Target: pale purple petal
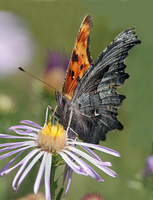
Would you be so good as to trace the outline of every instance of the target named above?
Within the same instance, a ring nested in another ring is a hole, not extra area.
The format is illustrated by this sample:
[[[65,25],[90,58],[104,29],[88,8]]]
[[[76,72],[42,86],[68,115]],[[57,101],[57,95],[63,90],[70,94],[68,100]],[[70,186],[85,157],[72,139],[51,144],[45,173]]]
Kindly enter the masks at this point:
[[[35,181],[34,188],[34,193],[37,194],[40,184],[40,180],[41,181],[45,166],[46,159],[47,153],[44,153],[43,159],[42,159],[40,167]]]
[[[16,125],[18,126],[13,126],[8,129],[8,133],[10,131],[15,131],[15,132],[19,129],[25,129],[26,130],[39,132],[40,130],[40,129],[32,127],[25,125]]]
[[[97,154],[92,151],[92,150],[85,146],[80,146],[89,153],[98,160],[101,161],[101,160]]]
[[[89,165],[79,158],[74,154],[67,150],[63,150],[72,158],[83,168],[86,173],[85,175],[89,175],[98,181],[101,182],[103,181],[100,177]],[[68,162],[67,164],[69,164]]]
[[[18,163],[14,166],[4,171],[2,171],[0,175],[2,176],[8,174],[16,168],[24,163],[25,159],[29,156],[30,153],[25,157]],[[22,151],[23,153],[26,149]]]
[[[0,138],[11,138],[15,139],[13,138],[20,139],[31,139],[29,140],[33,139],[32,140],[36,140],[35,136],[34,139],[33,137],[29,137],[17,136],[4,134],[0,134]]]
[[[31,148],[31,146],[27,146],[29,147],[24,147],[20,149],[15,150],[4,154],[0,156],[0,160],[6,159],[5,158],[17,153],[23,150],[25,150],[29,148]]]
[[[40,129],[44,128],[42,127],[36,123],[30,120],[23,120],[19,122],[21,123],[31,125]]]
[[[75,153],[84,158],[90,162],[95,165],[98,164],[96,165],[107,166],[111,166],[113,165],[109,162],[104,162],[97,160],[94,158],[90,156],[84,152],[78,149],[71,146],[69,146],[68,149]]]
[[[20,130],[16,129],[15,132],[20,135],[24,135],[29,136],[34,138],[38,138],[38,134],[33,132],[30,130]],[[13,129],[13,131],[14,131],[14,130]]]
[[[68,172],[69,167],[70,168],[66,162],[66,164],[64,170],[63,183],[62,187],[63,186],[64,187],[65,182]]]
[[[110,176],[115,177],[117,177],[117,174],[112,170],[107,167],[94,164],[96,165],[94,166],[98,166],[96,167],[100,169]]]
[[[79,142],[74,140],[72,141],[74,142],[71,141],[67,143],[71,144],[75,144],[81,146],[88,146],[86,147],[92,148],[96,150],[100,151],[113,155],[117,157],[120,157],[121,156],[120,153],[119,153],[116,151],[106,147],[94,144],[88,143]]]
[[[68,177],[66,189],[64,195],[65,196],[69,189],[72,178],[72,175],[73,171],[70,167],[68,170]]]
[[[22,165],[15,176],[13,180],[12,186],[16,191],[16,186],[15,188],[16,182],[17,180],[24,169],[27,164],[30,160],[39,150],[40,149],[34,149],[24,158],[23,158],[21,162],[24,163]]]
[[[21,142],[17,143],[14,145],[7,147],[6,147],[2,149],[0,149],[0,153],[6,151],[11,150],[17,148],[19,148],[20,146],[20,148],[24,146],[32,146],[36,144],[32,141],[24,141],[26,142]]]
[[[6,171],[15,160],[25,151],[23,151],[21,152],[8,163],[0,170],[0,176],[2,172]]]
[[[87,154],[81,151],[80,150],[73,147],[69,146],[69,149],[74,152],[86,159],[98,168],[100,169],[109,175],[113,177],[116,177],[117,175],[114,171],[106,167],[111,166],[113,165],[109,162],[104,162],[100,161],[102,162],[96,160]]]
[[[17,189],[18,189],[20,185],[23,181],[24,179],[35,164],[41,157],[44,153],[45,152],[39,152],[35,157],[30,163],[23,173],[18,182]]]
[[[86,172],[82,169],[83,168],[79,166],[74,163],[65,153],[61,152],[59,152],[59,153],[64,160],[72,169],[74,171],[78,174],[81,174],[86,175]]]
[[[51,170],[52,160],[52,156],[49,152],[47,155],[46,161],[45,172],[45,192],[46,200],[51,200],[50,185],[50,176]]]
[[[21,146],[24,142],[25,143],[25,141],[23,142],[19,142],[9,143],[4,143],[0,144],[0,147],[3,147],[12,146],[17,144],[21,144]],[[26,141],[29,142],[31,141]],[[32,140],[32,142],[33,142],[33,141]]]

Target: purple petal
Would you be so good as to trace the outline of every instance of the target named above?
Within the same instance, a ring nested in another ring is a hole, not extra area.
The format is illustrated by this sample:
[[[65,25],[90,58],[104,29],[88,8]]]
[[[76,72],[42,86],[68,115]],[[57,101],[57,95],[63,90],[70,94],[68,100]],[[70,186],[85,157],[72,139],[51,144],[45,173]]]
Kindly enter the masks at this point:
[[[96,166],[110,176],[115,177],[117,177],[117,174],[112,170],[107,167],[103,166],[95,165]]]
[[[45,192],[46,200],[51,200],[50,191],[50,175],[51,171],[52,157],[51,153],[48,153],[47,155],[45,169]]]
[[[37,194],[40,184],[40,180],[41,181],[44,170],[46,159],[47,153],[44,153],[43,160],[42,158],[41,164],[39,168],[39,170],[35,181],[34,188],[34,193]]]
[[[85,170],[87,176],[88,175],[89,175],[98,181],[101,182],[103,181],[101,178],[89,165],[79,158],[74,154],[71,152],[67,150],[63,150],[72,158]]]
[[[78,174],[81,174],[86,175],[86,172],[84,170],[83,171],[81,167],[77,165],[63,152],[59,152],[59,153],[64,160],[70,167],[70,168]]]
[[[29,153],[28,153],[26,157],[21,160],[23,161],[19,162],[23,164],[22,165],[15,176],[13,180],[12,186],[14,190],[15,189],[16,191],[15,185],[18,178],[24,169],[27,164],[30,160],[40,149],[34,149]],[[19,163],[18,164],[19,166]]]
[[[17,136],[4,134],[0,134],[0,138],[11,138],[15,139],[13,138],[20,139],[29,139],[36,140],[36,138],[29,137]]]
[[[120,153],[119,153],[116,151],[106,147],[94,144],[80,142],[73,140],[73,142],[71,141],[67,143],[71,144],[75,144],[81,146],[86,146],[90,148],[92,148],[96,150],[100,151],[113,155],[117,157],[120,157],[121,156]]]
[[[0,153],[6,151],[11,150],[17,148],[19,148],[20,146],[20,148],[24,146],[32,146],[36,144],[32,141],[26,141],[24,142],[19,142],[14,145],[7,147],[6,147],[2,149],[0,149]]]
[[[40,129],[32,127],[25,125],[16,125],[18,126],[13,126],[8,129],[8,133],[10,131],[15,131],[15,132],[19,129],[25,129],[26,130],[39,132],[40,130]]]
[[[32,130],[17,130],[16,128],[15,132],[20,135],[24,135],[36,138],[38,137],[38,134],[37,134],[33,132],[30,131]],[[13,129],[12,131],[14,131]]]
[[[0,170],[0,175],[1,173],[4,174],[3,172],[7,170],[14,161],[25,151],[23,151],[21,152],[8,163]]]
[[[44,128],[40,126],[36,123],[32,121],[28,120],[23,120],[19,122],[21,123],[31,125],[40,129]]]
[[[113,165],[109,162],[104,162],[97,160],[94,158],[90,156],[84,152],[74,147],[70,146],[69,145],[68,149],[77,154],[84,158],[90,162],[94,165],[108,166],[112,166]]]
[[[18,163],[14,166],[2,172],[1,173],[0,175],[2,176],[6,174],[8,174],[16,168],[24,163],[25,159],[29,154]],[[27,149],[23,150],[22,152],[26,150]]]
[[[4,143],[0,144],[0,147],[3,147],[12,146],[20,143],[21,144],[25,142],[15,142],[13,143]],[[29,141],[28,140],[28,142],[29,142]]]
[[[77,149],[73,147],[69,146],[68,148],[75,153],[76,153],[86,159],[98,168],[100,169],[109,175],[113,177],[117,177],[117,174],[112,170],[106,167],[111,166],[113,165],[109,162],[104,162],[100,161],[102,162],[96,160],[90,156],[83,152],[78,149]]]
[[[20,178],[18,182],[17,189],[18,189],[20,185],[23,181],[24,179],[35,164],[41,157],[44,153],[45,152],[38,152],[40,153],[35,156],[37,157],[34,157],[34,158],[25,170]],[[29,162],[29,159],[28,160]]]
[[[6,171],[2,171],[0,175],[2,176],[8,174],[16,168],[24,163],[24,159],[21,160],[21,161],[14,166],[10,168],[5,170]],[[22,152],[23,152],[23,151],[22,150]]]
[[[87,147],[84,146],[80,146],[89,153],[98,160],[101,161],[101,160],[97,154],[92,151],[92,150]]]
[[[68,163],[66,163],[64,171],[63,181],[63,185],[62,186],[64,187],[65,182],[67,175],[69,166],[66,164]]]
[[[69,171],[68,177],[66,189],[64,195],[65,196],[69,189],[72,178],[72,175],[73,171],[70,167],[68,170],[68,173]]]
[[[15,150],[4,154],[0,156],[0,160],[6,159],[5,158],[10,156],[23,150],[25,150],[29,148],[31,148],[31,146],[27,146],[29,147],[24,147],[20,149]]]

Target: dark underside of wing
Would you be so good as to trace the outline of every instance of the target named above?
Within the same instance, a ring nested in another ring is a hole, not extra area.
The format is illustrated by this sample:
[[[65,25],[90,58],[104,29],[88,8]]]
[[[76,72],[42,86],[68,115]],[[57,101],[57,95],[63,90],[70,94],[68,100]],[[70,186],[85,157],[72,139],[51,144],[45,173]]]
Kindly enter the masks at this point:
[[[78,133],[80,139],[86,142],[95,143],[99,143],[100,140],[106,140],[106,132],[117,129],[122,130],[123,126],[117,119],[118,112],[117,111],[123,100],[125,96],[117,94],[116,90],[116,86],[123,86],[124,82],[129,76],[125,71],[126,66],[124,63],[125,58],[128,56],[128,52],[135,44],[141,43],[139,39],[135,35],[134,29],[128,29],[117,36],[114,40],[102,53],[90,67],[86,72],[82,78],[78,83],[73,95],[72,102],[75,106],[72,119],[73,123],[71,128]]]

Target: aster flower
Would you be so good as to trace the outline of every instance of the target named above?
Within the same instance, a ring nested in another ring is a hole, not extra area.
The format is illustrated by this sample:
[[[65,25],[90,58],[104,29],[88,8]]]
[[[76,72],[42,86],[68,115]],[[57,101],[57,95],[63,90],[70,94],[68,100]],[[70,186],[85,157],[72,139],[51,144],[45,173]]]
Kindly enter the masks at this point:
[[[95,193],[91,194],[87,194],[80,200],[103,200],[103,199],[99,194]]]
[[[45,196],[40,192],[39,191],[37,195],[32,194],[28,194],[17,199],[14,200],[45,200]]]
[[[144,169],[143,168],[143,172],[142,176],[143,174],[143,178],[142,180],[143,184],[145,187],[149,192],[152,197],[153,197],[153,155],[149,155],[146,159],[146,165]]]
[[[144,174],[143,174],[146,179],[149,175],[153,175],[153,155],[151,155],[147,157],[146,162],[146,166],[144,170]]]
[[[19,65],[24,66],[28,66],[32,59],[35,53],[35,46],[34,41],[28,28],[24,20],[10,12],[0,10],[0,14],[0,64],[0,78],[4,78],[6,76],[13,74],[18,71],[17,70],[17,66]]]
[[[69,61],[69,57],[65,54],[63,52],[50,50],[47,52],[47,56],[46,61],[47,62],[42,78],[44,81],[52,86],[57,89],[60,89],[62,87],[65,76],[66,71],[68,66]],[[51,87],[50,89],[49,87],[49,93],[50,91]],[[48,90],[48,87],[45,88]]]
[[[20,167],[15,176],[13,180],[12,186],[14,190],[18,190],[20,185],[28,174],[29,172],[36,163],[40,165],[34,185],[34,193],[37,194],[43,176],[43,181],[45,188],[45,192],[46,200],[55,199],[55,184],[54,180],[55,168],[61,164],[65,163],[65,167],[63,179],[63,187],[67,176],[68,176],[66,188],[65,193],[66,194],[69,188],[73,171],[81,175],[90,176],[101,183],[103,180],[90,165],[89,165],[83,160],[88,160],[88,162],[94,165],[101,170],[112,177],[116,177],[118,175],[113,171],[109,167],[113,165],[109,162],[104,162],[92,151],[96,150],[110,154],[118,157],[121,155],[115,151],[105,147],[93,144],[85,143],[74,140],[69,140],[66,135],[66,132],[64,131],[62,126],[57,123],[53,126],[50,122],[42,127],[35,123],[31,121],[27,120],[22,120],[20,125],[10,127],[8,131],[13,131],[18,135],[0,134],[0,138],[5,138],[18,140],[21,140],[17,142],[13,142],[5,143],[0,144],[0,154],[1,152],[0,161],[8,157],[13,156],[13,157],[0,171],[0,176],[8,174],[16,168]],[[13,164],[24,151],[28,150],[27,155],[14,165]],[[81,146],[82,150],[78,149],[77,146]],[[94,150],[89,149],[91,148]]]

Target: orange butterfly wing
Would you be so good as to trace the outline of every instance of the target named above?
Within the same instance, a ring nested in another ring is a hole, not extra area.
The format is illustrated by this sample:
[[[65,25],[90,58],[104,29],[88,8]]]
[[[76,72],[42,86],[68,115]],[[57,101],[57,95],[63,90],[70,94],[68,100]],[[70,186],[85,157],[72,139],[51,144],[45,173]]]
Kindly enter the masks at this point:
[[[80,28],[75,44],[71,57],[65,79],[63,86],[62,92],[63,92],[65,96],[66,96],[71,100],[73,93],[78,81],[79,81],[90,66],[92,64],[92,60],[90,55],[89,46],[90,38],[90,34],[92,26],[92,23],[90,15],[87,15],[84,19],[80,27]]]

